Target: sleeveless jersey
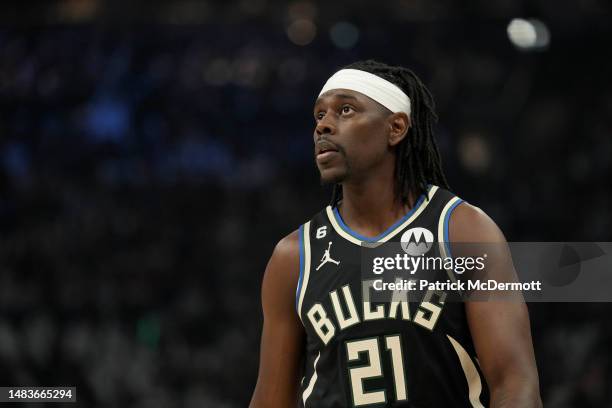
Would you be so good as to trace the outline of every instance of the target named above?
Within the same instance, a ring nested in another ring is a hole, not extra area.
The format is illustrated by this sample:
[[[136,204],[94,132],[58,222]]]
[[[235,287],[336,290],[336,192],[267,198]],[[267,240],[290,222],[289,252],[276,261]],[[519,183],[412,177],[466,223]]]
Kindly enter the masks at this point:
[[[365,407],[406,407],[423,408],[446,407],[488,407],[488,391],[477,360],[466,317],[464,302],[446,301],[445,292],[427,292],[423,299],[415,302],[410,299],[381,303],[369,303],[361,273],[361,252],[363,243],[399,242],[403,233],[417,227],[428,230],[437,246],[433,244],[427,256],[450,256],[448,226],[451,213],[462,200],[448,191],[436,186],[429,186],[427,196],[422,195],[406,215],[378,237],[367,238],[353,231],[343,222],[337,208],[328,206],[299,228],[300,254],[300,274],[296,296],[297,311],[306,331],[304,370],[299,396],[299,406],[304,408]]]

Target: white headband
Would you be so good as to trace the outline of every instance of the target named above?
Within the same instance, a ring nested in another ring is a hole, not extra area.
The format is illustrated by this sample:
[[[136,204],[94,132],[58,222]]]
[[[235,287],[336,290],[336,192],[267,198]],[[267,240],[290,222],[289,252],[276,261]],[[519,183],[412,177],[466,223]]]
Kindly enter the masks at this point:
[[[332,89],[347,89],[359,92],[369,97],[387,108],[392,112],[403,112],[410,116],[411,108],[410,99],[399,87],[388,81],[376,75],[361,70],[351,69],[342,69],[331,76],[325,84],[319,94],[320,95]]]

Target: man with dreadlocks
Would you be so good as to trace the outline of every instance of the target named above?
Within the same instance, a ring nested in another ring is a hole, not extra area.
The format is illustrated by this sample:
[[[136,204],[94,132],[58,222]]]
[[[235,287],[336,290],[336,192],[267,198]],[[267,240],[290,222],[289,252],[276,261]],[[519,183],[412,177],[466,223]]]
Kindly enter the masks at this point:
[[[419,233],[431,247],[427,255],[450,256],[451,244],[470,241],[506,245],[502,232],[483,212],[449,192],[433,133],[436,118],[433,99],[426,87],[412,71],[369,60],[352,64],[330,76],[315,102],[314,154],[322,182],[334,185],[331,204],[278,243],[267,266],[261,291],[264,316],[259,374],[251,404],[251,408],[324,407],[541,407],[538,379],[526,307],[522,302],[481,301],[445,302],[447,292],[429,291],[416,302],[400,296],[382,304],[370,300],[370,282],[361,278],[361,250],[387,242],[404,242],[404,237]],[[488,269],[508,264],[508,255],[501,250],[489,254]]]

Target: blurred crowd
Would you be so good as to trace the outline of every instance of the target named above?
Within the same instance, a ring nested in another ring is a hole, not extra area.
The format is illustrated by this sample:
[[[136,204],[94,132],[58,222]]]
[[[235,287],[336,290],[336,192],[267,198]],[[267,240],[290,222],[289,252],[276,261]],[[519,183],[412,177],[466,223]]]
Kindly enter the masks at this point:
[[[612,196],[610,185],[612,146],[612,63],[606,57],[612,26],[609,12],[593,0],[584,21],[556,12],[548,21],[552,39],[547,49],[521,53],[507,40],[507,19],[482,6],[490,14],[454,17],[403,12],[386,21],[357,7],[351,15],[333,21],[321,4],[294,2],[266,14],[266,2],[241,2],[243,18],[215,21],[208,7],[208,20],[194,24],[150,23],[118,24],[83,21],[28,25],[4,24],[0,29],[0,368],[0,385],[74,385],[82,407],[245,407],[255,384],[261,318],[259,289],[263,271],[275,243],[328,203],[330,190],[320,187],[312,157],[312,104],[324,80],[336,69],[355,60],[372,58],[413,68],[435,96],[440,120],[436,131],[450,185],[457,194],[488,212],[511,241],[610,241]],[[529,304],[545,407],[612,407],[612,333],[607,304]]]

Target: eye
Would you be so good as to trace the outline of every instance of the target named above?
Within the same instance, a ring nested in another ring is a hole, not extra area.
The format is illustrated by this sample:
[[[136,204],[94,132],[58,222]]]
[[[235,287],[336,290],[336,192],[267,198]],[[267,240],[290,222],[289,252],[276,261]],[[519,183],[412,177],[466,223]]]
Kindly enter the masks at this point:
[[[342,105],[341,112],[343,114],[348,114],[354,111],[354,108],[348,105],[344,105],[343,107]]]
[[[315,114],[315,120],[318,121],[322,119],[324,115],[324,112],[321,111]]]

